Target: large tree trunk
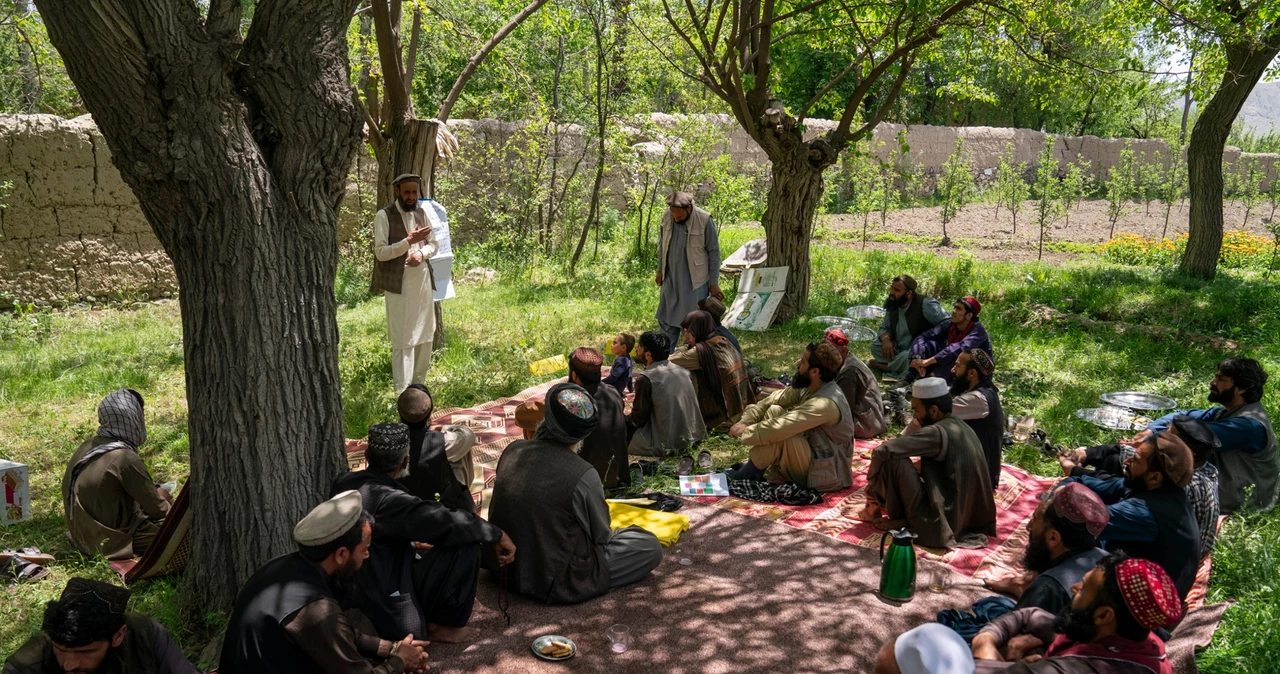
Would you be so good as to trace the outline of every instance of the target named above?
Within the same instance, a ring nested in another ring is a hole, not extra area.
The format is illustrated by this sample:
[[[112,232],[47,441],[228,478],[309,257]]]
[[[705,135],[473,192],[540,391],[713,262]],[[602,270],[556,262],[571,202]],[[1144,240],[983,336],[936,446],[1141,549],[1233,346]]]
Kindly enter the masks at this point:
[[[345,467],[334,283],[337,261],[337,213],[351,162],[360,141],[360,113],[349,84],[345,35],[356,0],[306,3],[264,0],[257,4],[252,27],[240,45],[239,2],[213,0],[207,23],[193,4],[135,0],[38,0],[37,4],[74,83],[111,149],[112,157],[174,265],[180,288],[192,476],[192,560],[186,576],[199,614],[229,607],[241,582],[266,560],[293,549],[292,526],[327,494],[331,479]]]
[[[1232,126],[1246,99],[1280,49],[1280,38],[1273,38],[1269,44],[1225,44],[1227,65],[1220,87],[1201,112],[1192,132],[1187,152],[1190,202],[1189,219],[1189,237],[1181,266],[1182,272],[1193,277],[1209,279],[1216,275],[1223,235],[1223,189],[1222,154]]]
[[[800,315],[807,305],[810,283],[810,246],[815,212],[823,193],[823,168],[816,168],[810,160],[809,149],[803,144],[797,144],[789,153],[775,156],[772,161],[772,183],[768,193],[767,206],[761,222],[765,230],[768,249],[767,267],[787,266],[788,272],[784,298],[775,316],[775,323],[784,322]]]

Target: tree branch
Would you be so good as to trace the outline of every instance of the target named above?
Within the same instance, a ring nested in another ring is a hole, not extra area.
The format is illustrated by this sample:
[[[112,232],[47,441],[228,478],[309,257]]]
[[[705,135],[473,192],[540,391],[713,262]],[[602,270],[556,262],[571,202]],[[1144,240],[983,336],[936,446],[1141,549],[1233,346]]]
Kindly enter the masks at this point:
[[[894,63],[900,61],[920,47],[936,39],[948,21],[978,2],[978,0],[957,0],[930,22],[927,28],[898,45],[894,51],[872,69],[851,95],[833,137],[839,142],[847,138],[849,129],[857,110],[866,94],[884,72]]]
[[[452,108],[460,96],[467,82],[489,53],[509,34],[525,20],[545,4],[547,0],[531,0],[533,1],[516,15],[501,29],[472,57],[459,75],[442,105],[436,118],[443,122],[447,120]]]
[[[240,40],[240,27],[242,16],[242,5],[241,0],[211,0],[205,25],[209,37],[222,43],[229,48],[238,47]]]
[[[412,91],[412,84],[414,77],[416,66],[416,57],[418,52],[421,32],[421,22],[422,14],[421,7],[415,2],[411,33],[411,37],[407,54],[407,65],[405,66],[404,85],[406,91]]]
[[[383,92],[387,109],[387,118],[407,118],[410,113],[410,103],[404,79],[404,71],[401,64],[399,42],[387,0],[372,0],[372,10],[377,46],[383,79]]]

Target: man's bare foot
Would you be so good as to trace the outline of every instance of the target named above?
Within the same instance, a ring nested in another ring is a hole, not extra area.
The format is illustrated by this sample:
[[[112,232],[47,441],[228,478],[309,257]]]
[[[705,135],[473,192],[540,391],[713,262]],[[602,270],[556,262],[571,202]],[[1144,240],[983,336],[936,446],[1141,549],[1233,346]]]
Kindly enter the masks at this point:
[[[881,507],[873,502],[868,502],[861,507],[853,511],[850,515],[851,519],[858,521],[871,522],[881,517]]]
[[[1020,599],[1022,595],[1030,584],[1038,575],[1031,572],[1024,572],[1026,573],[1010,576],[1005,578],[994,580],[985,580],[984,585],[989,589],[999,593],[1010,595],[1016,599]]]
[[[427,639],[432,642],[461,644],[474,641],[480,636],[480,629],[473,627],[451,627],[432,624],[428,624],[427,631]]]

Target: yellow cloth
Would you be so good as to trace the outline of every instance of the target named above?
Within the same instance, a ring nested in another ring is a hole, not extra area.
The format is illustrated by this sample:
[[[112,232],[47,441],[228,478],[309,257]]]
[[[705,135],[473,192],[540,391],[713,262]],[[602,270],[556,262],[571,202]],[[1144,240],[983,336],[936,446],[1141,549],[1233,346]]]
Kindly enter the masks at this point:
[[[689,529],[689,518],[684,515],[653,510],[622,503],[608,502],[612,529],[618,529],[634,525],[643,528],[656,536],[663,546],[667,546],[679,540],[681,533]]]

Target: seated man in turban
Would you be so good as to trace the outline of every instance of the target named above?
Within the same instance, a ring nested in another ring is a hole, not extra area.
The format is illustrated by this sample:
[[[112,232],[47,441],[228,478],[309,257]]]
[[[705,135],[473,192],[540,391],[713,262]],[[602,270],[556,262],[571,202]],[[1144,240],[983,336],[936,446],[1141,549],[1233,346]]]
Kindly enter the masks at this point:
[[[1182,617],[1183,607],[1173,582],[1160,566],[1148,560],[1120,555],[1107,555],[1074,586],[1072,601],[1056,615],[1039,608],[1021,608],[999,617],[982,628],[972,641],[972,654],[977,660],[977,673],[998,671],[1020,674],[1172,674],[1172,667],[1166,655],[1165,643],[1153,631],[1175,625]],[[1031,650],[1046,647],[1043,658],[1037,654],[1027,660]]]
[[[835,380],[843,359],[831,342],[809,344],[797,362],[797,370],[788,388],[776,392],[747,408],[739,422],[731,427],[729,434],[751,447],[749,459],[738,467],[727,472],[732,480],[762,480],[773,466],[787,482],[825,492],[848,488],[852,482],[852,457],[855,421],[845,396]]]
[[[961,352],[976,349],[984,350],[989,356],[993,355],[992,342],[978,317],[982,306],[975,297],[964,297],[954,303],[951,318],[943,321],[917,337],[912,341],[910,364],[912,371],[908,373],[908,379],[930,376],[938,376],[950,382],[952,375],[952,368]]]
[[[576,384],[558,383],[545,396],[545,414],[532,439],[516,441],[505,449],[499,461],[489,514],[492,523],[510,535],[521,554],[510,566],[507,581],[511,590],[541,602],[564,604],[579,603],[643,579],[662,561],[661,542],[651,533],[635,526],[613,531],[599,473],[575,451],[597,425],[599,417],[593,397]],[[486,553],[485,568],[498,569],[494,559]]]
[[[1194,469],[1191,482],[1185,488],[1200,530],[1200,554],[1202,558],[1211,552],[1216,542],[1220,509],[1219,500],[1218,470],[1211,460],[1214,451],[1222,445],[1208,424],[1188,415],[1174,415],[1167,431],[1182,440],[1192,452]],[[1123,462],[1135,455],[1137,443],[1129,444],[1123,441],[1119,443],[1072,450],[1061,454],[1058,459],[1066,476],[1092,475],[1100,479],[1123,477]]]
[[[63,674],[67,672],[152,672],[156,674],[197,674],[198,670],[185,658],[164,627],[150,617],[125,610],[131,593],[123,588],[98,581],[74,577],[68,581],[58,600],[48,602],[44,614],[41,632],[26,641],[5,661],[0,674]]]
[[[63,505],[72,544],[82,553],[91,556],[101,553],[110,560],[124,560],[141,556],[149,547],[170,509],[172,497],[154,482],[138,452],[147,439],[142,395],[130,389],[120,389],[106,396],[98,406],[99,427],[94,436],[80,445],[69,460],[62,483]]]
[[[756,402],[755,390],[741,355],[726,339],[716,333],[714,322],[709,313],[702,311],[693,311],[688,314],[682,323],[685,347],[677,350],[669,359],[672,364],[680,366],[692,372],[704,421],[708,429],[731,425],[737,421],[746,407]]]
[[[1015,608],[1040,608],[1056,615],[1072,601],[1071,589],[1108,553],[1099,548],[1098,536],[1108,523],[1110,517],[1106,505],[1089,489],[1077,483],[1069,483],[1052,490],[1038,507],[1028,525],[1029,542],[1023,556],[1024,578],[986,582],[988,588],[1011,594],[1019,600]]]
[[[824,335],[824,340],[829,342],[838,349],[843,359],[842,365],[837,373],[835,381],[844,393],[855,419],[855,438],[872,438],[884,433],[887,428],[882,395],[875,375],[865,363],[856,355],[848,351],[849,338],[845,332],[839,328],[829,328]]]
[[[292,674],[296,672],[340,672],[344,674],[396,674],[423,670],[426,664],[425,642],[410,634],[394,641],[379,638],[369,620],[359,610],[342,608],[355,602],[361,591],[355,579],[369,557],[372,534],[371,516],[363,510],[360,492],[348,490],[320,504],[295,526],[293,536],[299,551],[275,558],[254,572],[240,590],[229,618],[217,671],[221,674]]]
[[[1164,432],[1144,440],[1133,456],[1125,461],[1123,478],[1100,479],[1092,476],[1067,478],[1068,481],[1079,481],[1096,493],[1109,508],[1110,521],[1099,537],[1108,552],[1123,551],[1132,556],[1151,560],[1163,567],[1177,586],[1180,597],[1185,598],[1193,585],[1199,561],[1200,537],[1199,528],[1185,490],[1192,478],[1193,462],[1190,449],[1172,433]]]
[[[433,399],[429,390],[422,384],[411,384],[399,395],[397,409],[402,422],[408,426],[410,434],[409,473],[398,480],[409,493],[423,500],[432,501],[436,500],[448,507],[475,513],[476,506],[469,490],[474,477],[474,461],[472,453],[476,440],[474,433],[468,426],[451,424],[443,426],[438,430],[431,430],[428,426],[433,409]]]
[[[866,491],[866,505],[853,515],[858,520],[877,521],[883,512],[888,520],[876,522],[882,528],[905,526],[918,535],[917,544],[928,547],[956,547],[979,548],[986,546],[986,536],[995,534],[996,510],[987,462],[979,439],[969,426],[951,414],[952,404],[948,384],[940,378],[926,378],[914,382],[911,401],[914,420],[922,426],[921,431],[889,440],[873,449]],[[920,458],[919,470],[912,464],[912,457]]]
[[[733,332],[723,325],[722,319],[727,310],[725,305],[719,298],[713,297],[708,297],[699,301],[697,306],[699,310],[705,311],[710,314],[714,321],[716,334],[723,337],[728,340],[741,356],[742,350],[740,343]]]
[[[625,488],[630,486],[631,478],[627,463],[627,430],[623,398],[613,386],[601,385],[603,354],[594,348],[580,347],[573,352],[570,358],[570,381],[582,387],[593,396],[599,418],[596,428],[584,439],[579,455],[595,468],[605,489]]]
[[[373,518],[371,558],[364,566],[360,580],[364,590],[356,603],[383,638],[400,639],[407,634],[420,634],[435,642],[460,643],[475,640],[479,630],[467,627],[474,604],[482,548],[490,548],[501,559],[511,559],[516,547],[502,530],[477,516],[472,509],[452,509],[434,500],[425,500],[409,493],[397,479],[410,471],[410,430],[403,423],[387,422],[370,425],[366,469],[337,476],[331,488],[334,494],[355,490],[360,494],[364,508]],[[430,543],[430,549],[419,552],[415,543]]]

